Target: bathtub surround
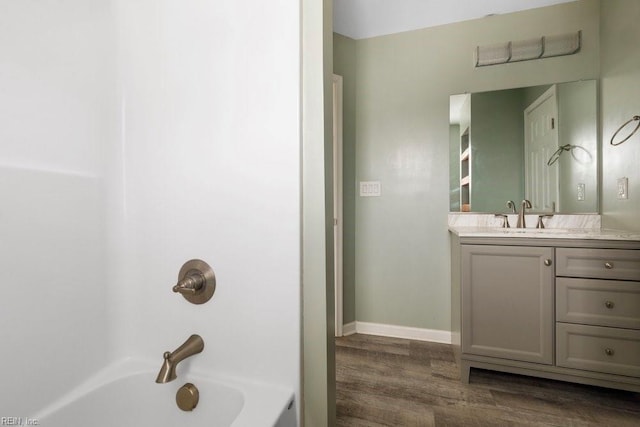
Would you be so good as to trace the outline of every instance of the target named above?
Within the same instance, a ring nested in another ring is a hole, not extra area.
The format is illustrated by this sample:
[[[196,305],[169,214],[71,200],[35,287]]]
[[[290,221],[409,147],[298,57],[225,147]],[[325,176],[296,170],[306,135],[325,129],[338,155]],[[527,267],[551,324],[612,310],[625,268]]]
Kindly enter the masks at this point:
[[[0,104],[2,152],[0,156],[0,280],[5,286],[0,313],[1,335],[5,349],[3,360],[9,367],[0,386],[0,416],[31,415],[112,362],[128,358],[150,361],[154,366],[148,384],[154,392],[166,394],[179,385],[153,383],[165,352],[197,333],[208,343],[205,351],[180,365],[178,375],[194,370],[275,385],[295,393],[299,409],[301,374],[301,250],[300,5],[295,2],[139,0],[68,0],[8,1],[0,4]],[[183,262],[196,258],[206,260],[217,273],[216,296],[205,305],[193,305],[171,291]],[[203,392],[196,413],[207,406]]]
[[[129,259],[124,269],[125,281],[120,288],[129,301],[118,326],[124,353],[160,361],[163,352],[194,332],[210,344],[188,366],[288,386],[298,393],[300,378],[300,248],[299,9],[296,4],[251,2],[253,13],[247,15],[245,6],[232,1],[212,2],[202,0],[193,2],[143,0],[134,2],[122,0],[114,3],[118,26],[119,80],[125,105],[121,124],[126,138],[122,160],[125,164],[123,225]],[[215,270],[217,282],[215,298],[197,307],[172,293],[177,272],[187,259],[204,259]]]
[[[69,0],[32,2],[4,1],[0,4],[0,164],[0,279],[3,295],[0,299],[0,337],[4,370],[0,384],[0,416],[33,416],[35,411],[103,366],[113,357],[113,344],[110,339],[113,323],[108,314],[109,289],[114,286],[107,257],[109,241],[104,154],[116,135],[115,74],[114,36],[109,4],[99,1]]]

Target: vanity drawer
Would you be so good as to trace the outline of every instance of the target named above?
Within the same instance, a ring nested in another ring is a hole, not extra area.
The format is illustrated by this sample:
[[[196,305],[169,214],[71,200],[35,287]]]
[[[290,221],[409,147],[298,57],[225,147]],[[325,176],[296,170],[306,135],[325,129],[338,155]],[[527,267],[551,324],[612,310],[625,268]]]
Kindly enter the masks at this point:
[[[560,276],[593,278],[627,280],[640,280],[640,250],[602,249],[558,248],[556,250],[556,275]]]
[[[640,282],[568,278],[556,278],[556,320],[560,322],[578,323],[591,325],[616,327],[632,329],[640,329]]]
[[[640,377],[640,331],[634,330],[562,323],[556,323],[556,366],[636,377]]]

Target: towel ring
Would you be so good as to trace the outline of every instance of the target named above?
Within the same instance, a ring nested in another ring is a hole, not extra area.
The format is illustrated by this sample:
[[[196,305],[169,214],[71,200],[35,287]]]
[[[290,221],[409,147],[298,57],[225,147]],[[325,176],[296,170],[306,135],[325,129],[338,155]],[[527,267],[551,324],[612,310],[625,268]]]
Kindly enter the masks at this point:
[[[612,146],[616,146],[621,144],[626,141],[633,136],[640,127],[640,116],[636,115],[619,127],[613,135],[611,139],[610,143]],[[617,134],[626,126],[633,121],[638,121],[638,124],[632,132],[625,138],[619,142],[615,143],[614,144],[614,140]]]
[[[566,144],[559,147],[552,155],[547,162],[547,166],[551,166],[558,161],[561,155],[565,151],[570,152],[573,159],[579,163],[585,163],[585,161],[577,158],[574,152],[576,150],[581,150],[585,152],[589,162],[593,159],[590,152],[583,147],[578,145]]]

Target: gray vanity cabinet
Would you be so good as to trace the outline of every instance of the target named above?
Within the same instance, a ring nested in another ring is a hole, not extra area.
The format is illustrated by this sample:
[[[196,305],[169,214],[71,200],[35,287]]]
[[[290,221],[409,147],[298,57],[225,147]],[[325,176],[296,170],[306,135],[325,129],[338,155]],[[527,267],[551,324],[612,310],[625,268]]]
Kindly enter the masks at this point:
[[[461,380],[468,383],[472,367],[629,390],[640,392],[640,241],[613,241],[580,239],[475,237],[452,235],[452,266],[452,342],[457,360],[460,364]]]
[[[553,294],[554,290],[553,248],[542,247],[489,246],[483,245],[463,245],[461,255],[462,271],[462,353],[551,365],[553,361]]]

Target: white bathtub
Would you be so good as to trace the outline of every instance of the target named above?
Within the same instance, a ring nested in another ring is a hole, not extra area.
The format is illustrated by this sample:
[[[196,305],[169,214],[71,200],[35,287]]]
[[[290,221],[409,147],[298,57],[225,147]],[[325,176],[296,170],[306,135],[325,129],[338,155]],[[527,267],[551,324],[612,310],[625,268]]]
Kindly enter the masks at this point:
[[[185,373],[178,366],[178,379],[166,384],[155,384],[157,370],[148,362],[126,360],[108,367],[77,388],[50,405],[32,417],[23,417],[35,420],[41,427],[114,427],[173,427],[177,426],[192,427],[256,427],[265,426],[292,427],[296,425],[296,412],[292,391],[277,386],[241,381],[231,378]],[[199,390],[200,397],[198,405],[192,412],[185,412],[176,407],[175,396],[177,389],[187,382],[193,383]]]

